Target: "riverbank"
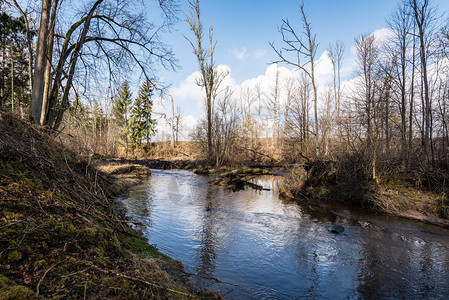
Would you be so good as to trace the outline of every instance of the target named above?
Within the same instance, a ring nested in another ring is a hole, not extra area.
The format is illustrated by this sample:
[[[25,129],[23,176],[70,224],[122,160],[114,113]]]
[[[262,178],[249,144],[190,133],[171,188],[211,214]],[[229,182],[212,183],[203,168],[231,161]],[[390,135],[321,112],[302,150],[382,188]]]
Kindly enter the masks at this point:
[[[216,178],[211,184],[221,185],[234,191],[248,186],[257,189],[258,187],[246,184],[250,177],[270,174],[285,177],[284,183],[281,187],[282,196],[300,201],[307,199],[316,199],[330,203],[340,203],[378,214],[386,214],[423,222],[445,228],[449,228],[449,219],[440,216],[447,207],[445,195],[436,193],[417,187],[410,181],[393,178],[382,181],[378,184],[369,183],[353,185],[347,184],[337,176],[338,171],[333,163],[329,162],[324,166],[316,167],[300,165],[284,165],[278,164],[274,165],[258,164],[236,168],[224,167],[216,168],[206,165],[205,162],[191,159],[142,159],[140,160],[112,160],[107,163],[126,166],[131,165],[143,166],[154,169],[184,169],[192,171],[200,175],[209,175]]]
[[[150,245],[140,232],[130,227],[116,203],[110,199],[125,192],[129,185],[138,183],[149,175],[148,169],[131,167],[126,170],[122,165],[108,173],[96,169],[90,160],[85,160],[64,147],[51,136],[9,115],[2,114],[0,120],[0,299],[86,298],[90,299],[197,298],[193,290],[186,285],[186,279],[180,263],[169,258]]]
[[[280,189],[280,193],[285,197],[308,201],[313,204],[315,198],[328,203],[338,203],[362,209],[375,214],[385,214],[423,222],[445,228],[449,228],[449,222],[447,218],[449,209],[449,201],[446,193],[440,193],[421,187],[417,187],[411,179],[391,176],[383,178],[378,183],[346,177],[348,172],[337,169],[336,162],[328,161],[310,161],[302,165],[297,165],[291,168],[285,178],[284,183]],[[346,174],[341,177],[341,173]]]

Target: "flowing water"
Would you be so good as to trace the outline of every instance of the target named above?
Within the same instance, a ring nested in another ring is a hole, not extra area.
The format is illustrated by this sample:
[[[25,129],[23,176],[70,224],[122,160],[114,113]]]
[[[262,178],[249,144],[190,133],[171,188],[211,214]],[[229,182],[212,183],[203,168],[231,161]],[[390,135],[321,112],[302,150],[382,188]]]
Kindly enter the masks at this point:
[[[129,216],[142,223],[144,233],[159,250],[184,264],[195,285],[217,292],[229,299],[290,299],[295,298],[353,299],[406,298],[449,299],[449,230],[393,217],[375,216],[339,206],[314,206],[296,201],[281,200],[277,194],[277,177],[260,177],[255,181],[271,191],[258,191],[251,189],[235,192],[209,185],[211,178],[180,170],[172,171],[152,170],[152,176],[146,184],[135,187],[124,201]],[[340,234],[330,233],[330,227],[334,224],[342,225],[346,230]]]

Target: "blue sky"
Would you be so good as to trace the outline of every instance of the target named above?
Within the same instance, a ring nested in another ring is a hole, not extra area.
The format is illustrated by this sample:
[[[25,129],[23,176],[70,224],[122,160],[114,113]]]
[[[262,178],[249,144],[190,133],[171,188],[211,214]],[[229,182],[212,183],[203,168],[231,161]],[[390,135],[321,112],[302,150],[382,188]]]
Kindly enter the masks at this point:
[[[257,77],[265,73],[269,65],[276,57],[268,42],[272,42],[282,47],[281,38],[277,28],[282,24],[282,19],[288,19],[295,28],[302,28],[301,19],[299,13],[300,0],[204,0],[200,0],[203,25],[207,26],[213,22],[214,26],[214,37],[218,41],[216,51],[216,63],[229,66],[232,78],[237,85],[249,79]],[[387,27],[386,19],[390,16],[396,6],[396,0],[304,0],[305,10],[319,44],[317,56],[320,57],[329,44],[339,40],[343,41],[346,47],[345,57],[348,61],[352,58],[350,49],[354,44],[355,38],[361,34],[370,34],[377,30]],[[158,75],[167,83],[172,84],[173,88],[177,88],[198,68],[196,59],[189,44],[182,35],[193,37],[186,24],[184,14],[188,12],[188,0],[181,0],[180,22],[176,24],[173,32],[164,36],[166,43],[172,46],[181,69],[176,72],[163,71]],[[200,99],[178,99],[177,104],[182,107],[184,114],[199,117],[201,113]],[[437,13],[442,14],[449,12],[449,0],[433,0],[439,8]]]
[[[263,73],[269,62],[275,59],[274,54],[268,43],[272,41],[281,46],[278,29],[283,19],[288,18],[292,24],[301,25],[299,10],[300,0],[294,0],[202,0],[200,0],[203,25],[214,23],[214,33],[217,41],[216,60],[217,64],[225,64],[230,66],[235,79],[239,82]],[[341,40],[345,43],[347,50],[351,47],[356,37],[361,34],[369,33],[387,26],[386,19],[392,12],[396,4],[396,0],[305,0],[305,9],[314,31],[320,44],[318,56],[324,51],[329,43]],[[184,38],[183,34],[192,37],[185,22],[181,21],[175,27],[176,31],[164,37],[167,43],[172,45],[181,67],[178,72],[163,72],[162,76],[168,81],[174,84],[196,70],[197,65],[190,46]],[[449,0],[437,0],[441,13],[449,10]],[[236,59],[235,52],[244,52],[246,48],[248,56],[240,60]],[[255,59],[254,52],[258,50],[266,50],[266,55]],[[181,0],[181,9],[188,11],[188,1]],[[179,17],[183,18],[182,12]],[[350,55],[348,50],[346,56]]]

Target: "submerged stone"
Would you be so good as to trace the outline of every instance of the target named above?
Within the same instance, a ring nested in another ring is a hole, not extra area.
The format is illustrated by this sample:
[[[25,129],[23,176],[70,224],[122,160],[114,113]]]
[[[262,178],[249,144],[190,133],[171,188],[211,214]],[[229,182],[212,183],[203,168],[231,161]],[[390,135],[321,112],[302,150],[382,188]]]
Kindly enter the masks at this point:
[[[330,226],[329,230],[330,232],[335,234],[339,234],[343,232],[345,230],[343,226],[339,225],[334,225]]]

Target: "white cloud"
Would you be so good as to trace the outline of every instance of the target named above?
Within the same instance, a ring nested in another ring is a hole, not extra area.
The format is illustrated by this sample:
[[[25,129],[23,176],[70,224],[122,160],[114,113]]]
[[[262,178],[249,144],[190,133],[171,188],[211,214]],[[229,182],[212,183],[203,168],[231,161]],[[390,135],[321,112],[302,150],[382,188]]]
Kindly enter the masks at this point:
[[[173,96],[176,102],[183,102],[187,101],[191,102],[191,100],[197,100],[198,103],[200,103],[198,100],[204,98],[202,88],[198,86],[197,81],[200,77],[200,72],[194,72],[188,76],[185,80],[181,81],[179,85],[175,87],[170,90],[170,95]]]
[[[189,116],[182,117],[181,120],[181,125],[180,138],[185,139],[183,140],[188,140],[191,133],[195,131],[196,128],[199,123],[199,121],[196,117],[192,115],[187,115]]]
[[[332,80],[333,76],[333,67],[332,62],[329,56],[328,51],[324,51],[316,63],[316,67],[315,71],[316,81],[317,85],[320,86],[328,84]]]
[[[233,48],[230,50],[233,55],[234,55],[235,59],[240,60],[244,60],[248,58],[249,56],[248,52],[246,47],[243,47],[239,49],[235,48]]]
[[[255,59],[259,59],[265,57],[267,53],[267,49],[256,49],[254,52],[253,56]]]
[[[250,58],[255,59],[260,59],[266,56],[267,52],[267,49],[262,49],[260,48],[250,52],[246,47],[238,48],[235,47],[230,49],[230,51],[234,57],[235,59],[240,61],[250,59]]]
[[[383,44],[385,43],[394,36],[394,31],[388,28],[382,28],[375,31],[371,34],[375,39],[378,43]]]

